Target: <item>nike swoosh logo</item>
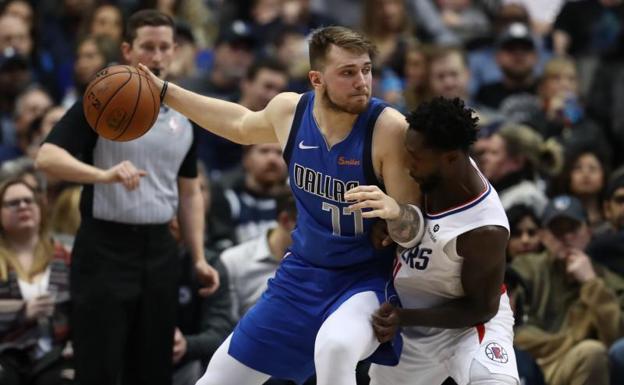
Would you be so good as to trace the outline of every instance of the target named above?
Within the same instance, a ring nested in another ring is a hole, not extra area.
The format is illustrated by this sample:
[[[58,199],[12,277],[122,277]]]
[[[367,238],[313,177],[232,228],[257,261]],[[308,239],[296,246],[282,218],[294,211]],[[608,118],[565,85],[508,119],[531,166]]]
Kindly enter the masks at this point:
[[[304,145],[304,141],[303,140],[298,144],[299,149],[305,150],[310,149],[317,149],[320,147],[318,146],[314,146]]]

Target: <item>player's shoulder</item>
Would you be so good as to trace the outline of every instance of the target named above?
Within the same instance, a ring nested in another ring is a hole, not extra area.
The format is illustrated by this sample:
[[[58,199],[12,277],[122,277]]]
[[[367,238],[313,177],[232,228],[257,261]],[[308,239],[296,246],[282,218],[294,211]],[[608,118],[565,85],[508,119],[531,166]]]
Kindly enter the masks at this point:
[[[400,135],[402,140],[404,134],[408,127],[407,121],[405,117],[401,112],[390,106],[386,106],[379,116],[375,126],[375,130],[380,132],[386,135]]]
[[[271,111],[269,112],[286,113],[290,112],[293,114],[302,95],[297,93],[291,92],[283,92],[278,94],[271,100],[267,106],[267,109]]]

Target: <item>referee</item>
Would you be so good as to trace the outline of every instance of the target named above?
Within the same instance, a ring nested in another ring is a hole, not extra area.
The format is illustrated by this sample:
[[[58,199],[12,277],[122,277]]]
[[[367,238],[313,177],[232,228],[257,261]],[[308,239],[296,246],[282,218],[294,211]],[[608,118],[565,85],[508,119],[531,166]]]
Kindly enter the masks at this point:
[[[168,222],[178,213],[182,233],[193,257],[198,276],[206,286],[200,293],[206,295],[215,291],[219,284],[218,273],[206,263],[203,250],[204,210],[196,169],[196,152],[192,126],[184,116],[163,105],[155,125],[142,137],[128,142],[113,142],[100,137],[87,125],[82,109],[82,101],[78,101],[56,125],[41,148],[36,161],[38,168],[57,178],[84,184],[80,205],[82,221],[73,250],[71,272],[71,292],[73,303],[72,326],[77,381],[82,384],[171,384],[172,348],[177,300],[177,261],[176,244],[168,229]],[[141,61],[164,79],[174,54],[174,24],[170,17],[155,10],[143,10],[132,15],[129,19],[121,49],[126,63],[135,66]]]

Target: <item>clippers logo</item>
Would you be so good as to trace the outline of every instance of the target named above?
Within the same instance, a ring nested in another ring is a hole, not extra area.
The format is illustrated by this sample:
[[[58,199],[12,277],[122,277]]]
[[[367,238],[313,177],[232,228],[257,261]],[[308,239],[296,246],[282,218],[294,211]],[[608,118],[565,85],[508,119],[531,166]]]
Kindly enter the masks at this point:
[[[485,353],[488,358],[493,361],[500,363],[507,363],[509,358],[508,354],[502,346],[494,342],[488,344],[485,348]]]

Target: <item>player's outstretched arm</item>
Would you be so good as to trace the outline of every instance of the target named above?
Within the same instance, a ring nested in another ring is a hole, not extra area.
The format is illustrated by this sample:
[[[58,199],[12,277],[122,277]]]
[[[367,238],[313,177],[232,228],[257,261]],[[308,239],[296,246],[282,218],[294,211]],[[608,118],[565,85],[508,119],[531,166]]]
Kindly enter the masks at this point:
[[[460,235],[457,240],[457,252],[463,259],[461,278],[465,296],[432,308],[414,309],[401,309],[395,308],[388,304],[384,304],[373,316],[373,324],[377,337],[382,341],[392,335],[391,333],[400,326],[419,326],[445,328],[458,328],[469,327],[484,323],[490,320],[498,311],[505,266],[505,252],[508,235],[507,229],[497,226],[484,226]]]
[[[284,120],[284,114],[294,111],[294,106],[298,100],[298,95],[291,93],[280,94],[271,101],[264,110],[254,112],[241,105],[226,101],[197,94],[172,83],[166,82],[154,75],[146,66],[139,64],[139,70],[146,74],[155,88],[161,92],[161,100],[205,129],[215,134],[237,143],[242,144],[272,143],[280,141],[282,135],[279,131],[279,122]],[[293,104],[288,101],[295,100]]]

